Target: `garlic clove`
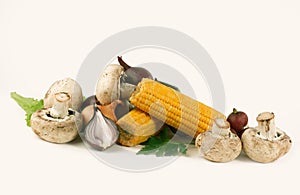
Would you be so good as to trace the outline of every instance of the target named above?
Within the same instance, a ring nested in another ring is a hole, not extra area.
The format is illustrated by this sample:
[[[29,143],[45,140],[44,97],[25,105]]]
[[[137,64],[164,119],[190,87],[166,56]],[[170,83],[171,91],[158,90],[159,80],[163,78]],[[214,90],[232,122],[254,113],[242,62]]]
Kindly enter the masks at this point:
[[[95,107],[95,114],[94,116],[89,122],[86,126],[84,130],[84,137],[88,144],[92,146],[94,148],[98,150],[102,151],[114,145],[117,140],[119,135],[119,130],[118,132],[117,127],[114,122],[104,117],[100,111]]]

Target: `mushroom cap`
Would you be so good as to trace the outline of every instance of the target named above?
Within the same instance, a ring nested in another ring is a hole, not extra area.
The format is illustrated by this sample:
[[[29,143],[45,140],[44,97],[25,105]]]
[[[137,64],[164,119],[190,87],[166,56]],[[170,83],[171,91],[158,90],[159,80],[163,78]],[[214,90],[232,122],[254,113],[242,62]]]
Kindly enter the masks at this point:
[[[66,93],[70,96],[71,100],[69,103],[68,107],[73,109],[74,110],[78,111],[80,106],[82,103],[83,99],[82,90],[79,84],[74,80],[70,78],[64,78],[66,79],[59,80],[53,83],[45,95],[44,100],[44,106],[45,108],[49,108],[53,107],[55,100],[55,94],[62,92]]]
[[[274,113],[270,112],[263,112],[259,114],[256,119],[258,122],[261,122],[269,120],[276,118],[275,117]]]
[[[31,120],[31,127],[34,132],[42,139],[49,142],[56,143],[65,143],[69,142],[73,140],[77,137],[78,133],[82,126],[83,121],[82,118],[81,114],[76,111],[70,110],[70,114],[66,117],[63,119],[57,119],[50,117],[50,108],[46,109],[39,110],[32,115]]]
[[[228,135],[224,136],[216,134],[215,135],[212,131],[208,131],[204,133],[199,135],[196,139],[196,146],[198,146],[205,159],[215,162],[228,162],[233,160],[237,157],[238,157],[241,152],[242,148],[242,144],[241,141],[237,135],[230,132],[228,132]]]
[[[96,97],[98,101],[99,101],[101,105],[107,105],[114,101],[114,100],[118,100],[120,97],[120,78],[123,73],[124,73],[124,69],[121,65],[115,64],[112,64],[108,65],[100,76],[97,83],[96,90]]]
[[[246,153],[248,157],[255,161],[263,163],[267,163],[272,162],[276,160],[288,152],[291,146],[291,140],[289,136],[281,130],[277,129],[277,133],[282,134],[277,138],[271,141],[258,136],[258,130],[254,128],[249,128],[243,133],[242,138],[244,152]]]

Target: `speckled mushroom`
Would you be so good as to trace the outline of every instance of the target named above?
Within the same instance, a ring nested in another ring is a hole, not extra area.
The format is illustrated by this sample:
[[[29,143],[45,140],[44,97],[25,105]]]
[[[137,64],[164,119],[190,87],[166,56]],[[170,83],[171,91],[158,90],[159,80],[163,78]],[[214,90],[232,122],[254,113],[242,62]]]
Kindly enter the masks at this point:
[[[230,124],[226,120],[219,118],[221,119],[215,119],[213,125],[212,130],[206,132],[198,135],[195,142],[197,148],[198,148],[205,159],[215,162],[226,162],[234,160],[240,154],[242,147],[241,141],[238,136],[230,131]]]
[[[97,83],[96,90],[96,98],[98,102],[98,107],[103,115],[111,120],[116,121],[117,119],[115,112],[117,106],[124,104],[124,101],[126,101],[134,90],[136,86],[122,81],[127,76],[124,72],[124,68],[120,65],[116,64],[110,64],[106,66],[103,72],[100,76]],[[123,101],[119,100],[122,99]]]
[[[44,100],[44,107],[46,108],[50,108],[54,105],[55,101],[55,94],[62,92],[67,93],[70,97],[70,101],[68,101],[68,108],[78,111],[83,100],[82,90],[79,84],[74,80],[70,78],[64,78],[66,79],[59,80],[53,83],[45,95]]]
[[[100,76],[96,87],[96,97],[100,104],[101,105],[107,105],[111,103],[116,100],[120,100],[120,84],[121,86],[120,79],[121,77],[124,73],[124,69],[121,65],[115,64],[111,64],[107,66],[106,67],[103,72]]]
[[[263,163],[268,163],[276,160],[280,157],[286,154],[289,150],[291,146],[291,140],[289,136],[283,131],[275,127],[275,117],[274,113],[268,112],[263,112],[257,116],[258,127],[254,128],[250,128],[245,131],[242,136],[243,148],[248,157],[255,161]]]
[[[31,127],[34,132],[42,139],[49,142],[56,143],[66,143],[71,141],[75,139],[78,135],[78,131],[82,126],[82,118],[81,114],[74,110],[68,108],[68,103],[70,100],[70,96],[66,93],[60,92],[55,95],[55,100],[52,108],[47,108],[40,110],[32,114],[31,121]]]

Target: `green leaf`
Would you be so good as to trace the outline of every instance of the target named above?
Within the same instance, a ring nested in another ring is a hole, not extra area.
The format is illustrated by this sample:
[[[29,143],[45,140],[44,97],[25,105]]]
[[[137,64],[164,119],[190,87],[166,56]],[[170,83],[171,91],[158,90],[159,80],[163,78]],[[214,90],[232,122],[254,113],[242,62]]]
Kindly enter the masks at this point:
[[[168,142],[170,140],[169,135],[169,133],[168,128],[164,128],[160,133],[160,140],[163,142]]]
[[[169,143],[165,145],[166,149],[165,154],[167,156],[173,156],[178,155],[179,151],[179,145],[173,144],[174,143]]]
[[[166,149],[165,145],[162,146],[157,149],[157,151],[154,151],[155,155],[158,157],[163,157],[165,155],[165,151]]]
[[[25,118],[27,126],[28,126],[30,127],[30,123],[31,115],[38,110],[42,109],[44,106],[43,99],[39,100],[33,99],[35,98],[30,98],[24,97],[20,95],[15,92],[11,92],[10,94],[12,99],[14,99],[22,109],[26,112],[25,116],[27,117]]]
[[[138,154],[146,154],[144,155],[155,153],[159,147],[160,146],[146,145],[148,146],[144,146],[141,150],[136,153]]]
[[[167,156],[175,156],[185,154],[187,150],[188,144],[183,143],[179,143],[172,141],[170,141],[168,129],[164,128],[160,133],[159,137],[153,136],[149,138],[149,140],[143,143],[144,147],[139,151],[137,153],[138,155],[141,154],[147,155],[152,154],[154,154],[158,157]]]

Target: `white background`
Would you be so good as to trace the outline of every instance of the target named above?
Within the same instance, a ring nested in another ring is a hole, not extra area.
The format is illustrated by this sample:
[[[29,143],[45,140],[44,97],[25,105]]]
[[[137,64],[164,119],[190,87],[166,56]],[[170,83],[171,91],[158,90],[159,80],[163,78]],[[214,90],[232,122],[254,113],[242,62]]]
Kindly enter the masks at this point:
[[[0,106],[1,130],[0,153],[0,194],[102,194],[106,193],[121,194],[232,194],[299,194],[299,157],[300,131],[298,124],[300,115],[299,70],[300,60],[299,56],[300,46],[300,3],[296,0],[261,0],[243,1],[239,0],[217,1],[166,1],[80,1],[33,1],[0,0],[0,83],[1,97]],[[198,41],[209,53],[217,65],[224,83],[226,95],[226,115],[234,107],[246,111],[250,118],[250,125],[255,125],[255,118],[258,113],[266,110],[275,112],[277,125],[287,132],[293,139],[292,150],[285,156],[272,164],[259,164],[242,157],[232,162],[221,164],[212,163],[200,158],[182,157],[167,167],[147,173],[129,173],[113,169],[101,163],[88,152],[80,141],[66,145],[57,145],[40,141],[25,124],[23,111],[9,97],[9,92],[16,91],[25,96],[41,98],[53,81],[69,76],[75,78],[81,64],[88,53],[100,42],[114,33],[130,28],[149,25],[164,26],[184,32]]]

